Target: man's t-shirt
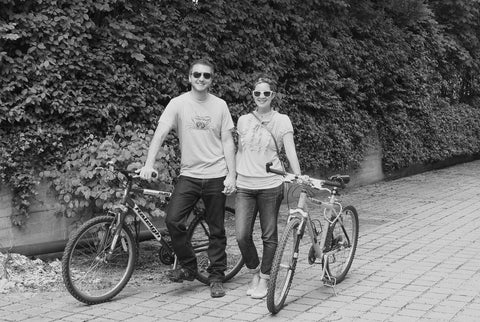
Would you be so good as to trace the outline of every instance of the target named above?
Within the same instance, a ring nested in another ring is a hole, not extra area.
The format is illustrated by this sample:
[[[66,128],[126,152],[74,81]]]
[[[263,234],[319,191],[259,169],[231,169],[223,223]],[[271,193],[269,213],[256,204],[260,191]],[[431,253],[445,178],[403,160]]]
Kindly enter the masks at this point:
[[[191,177],[204,179],[221,177],[227,175],[228,171],[221,138],[222,132],[231,131],[234,127],[233,121],[227,105],[225,101],[209,93],[206,101],[199,101],[193,98],[192,94],[187,92],[171,100],[160,117],[159,122],[170,130],[175,129],[179,138],[181,153],[181,167],[180,174]]]

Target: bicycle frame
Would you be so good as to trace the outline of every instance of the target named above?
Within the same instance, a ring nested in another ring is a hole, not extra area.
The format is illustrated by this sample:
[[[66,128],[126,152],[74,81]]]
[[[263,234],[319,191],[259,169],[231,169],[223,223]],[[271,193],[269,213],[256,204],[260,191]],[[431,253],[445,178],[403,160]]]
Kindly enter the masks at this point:
[[[328,234],[329,227],[337,221],[342,210],[341,204],[337,202],[337,194],[338,196],[337,188],[330,189],[326,188],[317,189],[327,191],[331,194],[327,203],[308,196],[306,189],[302,189],[297,206],[297,208],[289,209],[289,216],[286,221],[289,222],[294,217],[301,219],[300,227],[298,234],[299,239],[302,239],[305,231],[306,231],[310,238],[311,243],[315,252],[316,258],[322,258],[329,255],[323,253]],[[318,243],[318,233],[315,228],[311,217],[306,205],[306,201],[307,199],[324,208],[324,225],[321,226],[327,228],[322,231],[320,243]],[[326,266],[324,264],[321,277],[323,279],[326,274],[329,281],[331,278],[326,270]],[[335,285],[335,281],[333,281],[333,285]],[[338,211],[334,208],[339,208]]]
[[[163,247],[165,247],[174,254],[174,259],[173,268],[175,269],[178,265],[176,256],[168,243],[164,239],[162,235],[155,225],[129,195],[132,193],[147,195],[159,197],[163,196],[166,198],[170,198],[171,192],[150,189],[136,188],[132,188],[132,177],[127,173],[122,172],[128,179],[127,183],[122,196],[120,203],[114,207],[114,214],[116,218],[114,222],[115,227],[114,230],[115,234],[109,253],[113,253],[117,243],[121,230],[121,226],[124,224],[126,217],[130,211],[142,222],[154,237]]]
[[[134,201],[134,200],[127,196],[124,196],[124,202],[126,203],[127,207],[131,209],[134,214],[139,218],[156,239],[160,242],[164,242],[161,234],[156,227],[148,217],[138,206]],[[145,195],[159,196],[163,196],[170,197],[172,193],[157,190],[145,189],[134,189],[136,193],[141,193]]]
[[[114,214],[117,218],[114,229],[115,233],[114,239],[111,246],[110,252],[113,252],[118,239],[121,225],[125,222],[125,219],[130,211],[134,216],[139,218],[140,220],[159,243],[164,247],[173,255],[174,261],[171,268],[176,269],[178,266],[178,259],[169,242],[166,241],[161,233],[147,215],[136,203],[130,196],[131,193],[136,194],[140,194],[159,197],[171,198],[172,193],[167,191],[139,188],[132,187],[132,180],[128,180],[127,184],[125,188],[119,205],[114,206]],[[195,246],[195,251],[205,251],[208,247],[208,242],[204,244]],[[194,210],[196,216],[198,212]],[[201,224],[204,230],[203,224]]]

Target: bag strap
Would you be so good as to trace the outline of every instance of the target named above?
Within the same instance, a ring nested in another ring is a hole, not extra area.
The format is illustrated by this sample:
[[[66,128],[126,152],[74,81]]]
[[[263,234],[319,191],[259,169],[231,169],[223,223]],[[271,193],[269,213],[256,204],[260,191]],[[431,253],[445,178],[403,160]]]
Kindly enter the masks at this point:
[[[255,113],[251,112],[251,113],[259,122],[260,126],[262,126],[271,136],[274,142],[276,149],[278,158],[279,158],[281,164],[283,169],[285,169],[283,163],[280,158],[280,150],[276,139],[272,132],[265,126],[261,120]]]

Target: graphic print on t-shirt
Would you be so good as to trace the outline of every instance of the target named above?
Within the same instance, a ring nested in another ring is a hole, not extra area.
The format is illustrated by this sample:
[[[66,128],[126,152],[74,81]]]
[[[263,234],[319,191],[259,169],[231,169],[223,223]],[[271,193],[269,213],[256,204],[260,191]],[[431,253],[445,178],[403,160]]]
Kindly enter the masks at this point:
[[[209,116],[196,116],[192,118],[192,122],[189,127],[192,129],[201,130],[210,130],[211,126],[210,124],[211,122],[211,117]]]
[[[251,151],[266,151],[270,143],[271,136],[268,131],[264,128],[254,119],[250,118],[247,122],[243,134],[240,138],[242,144],[244,148],[248,149]]]

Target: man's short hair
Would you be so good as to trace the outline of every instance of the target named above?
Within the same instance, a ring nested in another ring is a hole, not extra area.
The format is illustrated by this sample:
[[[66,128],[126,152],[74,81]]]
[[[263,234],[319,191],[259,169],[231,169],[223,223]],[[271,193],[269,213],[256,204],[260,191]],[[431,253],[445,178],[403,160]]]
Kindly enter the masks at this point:
[[[212,71],[212,75],[213,74],[215,73],[215,69],[214,64],[207,59],[203,58],[202,59],[198,59],[194,61],[190,64],[189,70],[189,74],[191,73],[194,66],[197,65],[204,65],[210,67]]]

